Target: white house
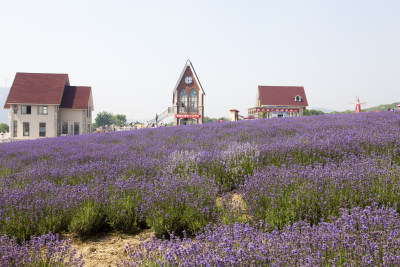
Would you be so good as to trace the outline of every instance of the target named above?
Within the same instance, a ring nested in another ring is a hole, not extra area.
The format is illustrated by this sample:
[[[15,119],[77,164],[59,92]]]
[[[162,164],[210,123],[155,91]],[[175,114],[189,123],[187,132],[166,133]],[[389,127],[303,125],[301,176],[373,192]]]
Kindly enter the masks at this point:
[[[28,73],[17,73],[14,80],[6,101],[4,108],[10,110],[9,114],[10,128],[10,138],[16,140],[21,140],[34,139],[48,137],[54,137],[62,135],[76,135],[90,133],[92,121],[92,111],[94,110],[91,87],[85,86],[70,86],[68,74]]]

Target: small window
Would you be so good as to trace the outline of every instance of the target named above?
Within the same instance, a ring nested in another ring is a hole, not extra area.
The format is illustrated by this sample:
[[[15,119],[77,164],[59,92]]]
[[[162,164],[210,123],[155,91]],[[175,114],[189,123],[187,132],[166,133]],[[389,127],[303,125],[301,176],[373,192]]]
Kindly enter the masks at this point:
[[[29,122],[23,122],[23,136],[29,136]]]
[[[14,120],[13,125],[13,137],[17,137],[17,120]]]
[[[38,114],[43,115],[47,115],[48,113],[48,106],[38,106]]]
[[[22,105],[21,108],[21,114],[31,114],[31,106],[26,105]]]
[[[91,106],[89,105],[87,109],[87,117],[91,117]]]
[[[45,137],[46,135],[46,123],[39,123],[39,136],[41,137]]]
[[[297,102],[301,102],[302,100],[302,99],[298,94],[295,98],[296,103]]]
[[[14,114],[17,114],[18,110],[18,105],[13,105],[13,108]]]
[[[62,122],[62,128],[61,133],[64,135],[68,135],[68,122]]]
[[[87,124],[87,133],[91,133],[91,124]]]

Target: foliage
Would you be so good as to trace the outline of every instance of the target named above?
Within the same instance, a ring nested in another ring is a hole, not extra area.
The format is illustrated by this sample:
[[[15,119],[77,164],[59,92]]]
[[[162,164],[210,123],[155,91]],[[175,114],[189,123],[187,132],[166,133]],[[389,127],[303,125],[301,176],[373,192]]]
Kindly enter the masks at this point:
[[[105,127],[106,125],[109,126],[113,124],[117,126],[123,126],[127,125],[127,122],[126,115],[120,114],[113,115],[112,113],[105,111],[103,111],[96,114],[95,123],[96,127],[101,127],[99,126]]]
[[[305,115],[303,116],[309,116],[320,115],[324,115],[325,113],[323,111],[311,109],[307,110],[309,109],[306,109],[303,114]]]
[[[82,259],[82,255],[76,258],[76,250],[71,250],[70,240],[59,240],[59,236],[51,233],[38,237],[32,236],[29,241],[19,244],[14,240],[4,235],[0,237],[0,252],[1,266],[83,266],[84,262]]]
[[[8,125],[4,123],[0,123],[0,133],[8,133],[9,131],[9,127]]]
[[[127,125],[127,122],[126,115],[121,114],[117,114],[113,116],[113,120],[115,125],[119,126],[123,126]]]
[[[281,231],[263,232],[264,225],[259,223],[253,227],[247,224],[215,225],[210,225],[197,235],[195,241],[185,237],[181,239],[173,236],[170,240],[160,240],[154,238],[135,247],[128,245],[127,250],[129,259],[119,261],[126,266],[151,266],[155,265],[172,266],[397,266],[400,261],[400,216],[395,210],[388,208],[367,207],[364,209],[356,208],[349,210],[342,210],[339,219],[332,218],[332,223],[322,223],[318,226],[310,226],[305,220],[286,226]]]
[[[231,120],[230,119],[225,117],[213,118],[209,118],[211,117],[204,116],[203,121],[203,123],[217,122],[222,119],[223,120],[226,122]]]
[[[399,106],[400,102],[395,102],[391,104],[384,104],[368,108],[362,109],[362,111],[366,111],[366,112],[370,111],[374,111],[378,110],[381,111],[385,111],[394,109],[398,109],[398,104]]]
[[[321,227],[327,223],[338,226],[334,218],[343,217],[342,209],[352,210],[373,207],[372,215],[380,207],[392,208],[397,215],[400,210],[400,112],[366,112],[359,114],[339,114],[311,117],[283,118],[279,120],[257,120],[172,127],[63,137],[0,144],[0,233],[21,242],[46,233],[68,231],[85,237],[103,231],[116,231],[135,233],[145,228],[153,229],[157,236],[186,233],[192,235],[210,224],[215,235],[226,232],[221,224],[236,221],[246,223],[256,230],[260,220],[265,223],[262,230],[265,234],[280,233],[287,236],[289,227],[300,226],[317,238]],[[335,266],[343,263],[334,262],[344,255],[335,247],[327,255]],[[241,200],[239,211],[230,211],[233,193]],[[276,239],[278,243],[291,249],[297,253],[293,243]],[[218,252],[222,263],[228,262],[231,255]],[[279,266],[285,257],[277,253],[273,261]],[[350,229],[341,231],[341,235],[359,235]],[[319,265],[317,254],[304,254]],[[348,261],[350,265],[364,265],[352,255],[354,262]],[[264,246],[255,239],[251,242],[255,247]],[[343,253],[354,253],[347,247],[343,247]],[[380,264],[381,257],[377,255],[373,262]],[[380,243],[368,233],[371,242]],[[356,251],[362,249],[357,242]],[[332,245],[341,242],[339,237]],[[282,265],[294,265],[283,261]],[[296,232],[297,239],[303,236]]]
[[[109,126],[114,123],[114,116],[113,114],[106,111],[102,111],[102,112],[97,113],[95,120],[96,127],[105,127],[106,125]]]

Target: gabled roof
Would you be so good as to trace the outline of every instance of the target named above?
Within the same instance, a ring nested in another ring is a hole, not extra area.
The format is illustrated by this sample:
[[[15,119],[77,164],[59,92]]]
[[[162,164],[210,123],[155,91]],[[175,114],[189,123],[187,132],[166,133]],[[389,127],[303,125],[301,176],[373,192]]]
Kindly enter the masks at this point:
[[[188,59],[183,69],[177,82],[175,87],[174,88],[173,93],[174,95],[177,89],[178,91],[178,87],[180,83],[187,68],[189,67],[194,76],[195,80],[203,94],[205,95],[205,93],[199,80],[192,64],[189,59]]]
[[[10,108],[10,104],[20,104],[24,103],[35,104],[60,104],[65,86],[69,86],[68,74],[59,74],[37,73],[16,73],[16,75],[8,96],[4,108]]]
[[[260,101],[262,106],[266,105],[287,106],[308,106],[306,95],[303,87],[295,86],[258,86],[258,98]],[[301,101],[295,101],[296,96],[301,96]]]
[[[90,97],[91,91],[91,87],[83,86],[66,86],[64,90],[64,92],[60,106],[60,108],[81,109],[87,109]]]

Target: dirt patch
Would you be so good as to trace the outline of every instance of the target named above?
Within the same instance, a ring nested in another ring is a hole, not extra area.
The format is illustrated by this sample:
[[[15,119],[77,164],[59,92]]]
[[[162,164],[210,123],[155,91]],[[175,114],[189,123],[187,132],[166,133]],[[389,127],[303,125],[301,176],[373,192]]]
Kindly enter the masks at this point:
[[[116,266],[116,260],[127,259],[126,248],[128,241],[133,248],[140,243],[150,239],[154,234],[154,232],[150,230],[145,230],[136,235],[130,235],[114,233],[96,236],[83,240],[70,234],[61,235],[63,239],[69,238],[71,241],[71,246],[77,250],[77,255],[82,254],[85,262],[85,266],[91,267],[98,266]]]

